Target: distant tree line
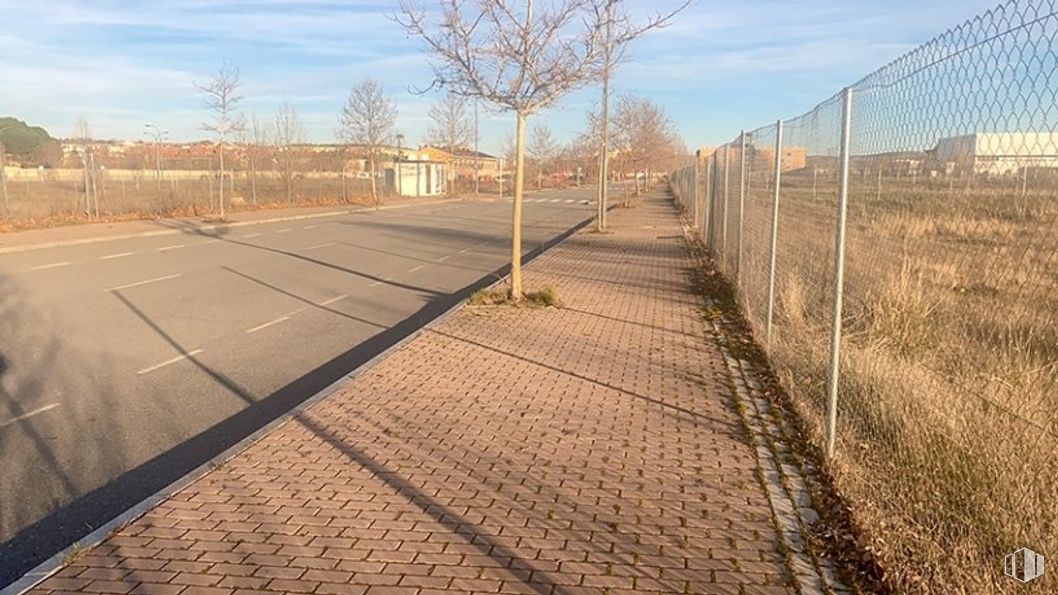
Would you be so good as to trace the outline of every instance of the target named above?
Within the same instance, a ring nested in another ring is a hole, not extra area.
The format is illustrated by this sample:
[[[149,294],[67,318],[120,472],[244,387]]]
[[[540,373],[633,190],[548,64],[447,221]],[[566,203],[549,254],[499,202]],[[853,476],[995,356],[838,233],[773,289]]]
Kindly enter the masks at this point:
[[[57,167],[61,164],[63,155],[61,143],[52,137],[45,129],[38,126],[30,126],[25,122],[13,117],[0,117],[0,142],[7,156],[7,162],[20,164],[24,167]]]

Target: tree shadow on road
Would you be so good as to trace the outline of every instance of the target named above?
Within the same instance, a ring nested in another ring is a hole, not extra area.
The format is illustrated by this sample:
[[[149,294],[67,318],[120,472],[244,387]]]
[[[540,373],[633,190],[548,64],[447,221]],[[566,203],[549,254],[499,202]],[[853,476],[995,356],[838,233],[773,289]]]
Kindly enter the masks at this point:
[[[89,488],[100,474],[117,473],[128,466],[131,452],[119,422],[109,418],[108,411],[120,404],[110,388],[115,366],[108,356],[74,348],[63,339],[63,320],[46,309],[31,304],[14,278],[0,274],[0,468],[0,587],[13,580],[36,563],[69,543],[56,527],[43,521],[59,514]],[[93,526],[82,510],[62,517],[67,531],[81,532]],[[94,429],[109,424],[110,435],[106,441],[94,439]],[[59,392],[74,386],[78,388],[75,394]]]

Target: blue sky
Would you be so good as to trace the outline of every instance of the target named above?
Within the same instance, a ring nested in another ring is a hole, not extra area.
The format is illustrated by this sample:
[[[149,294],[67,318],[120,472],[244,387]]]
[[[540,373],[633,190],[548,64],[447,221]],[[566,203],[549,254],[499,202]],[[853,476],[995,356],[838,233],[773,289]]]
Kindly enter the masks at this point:
[[[170,131],[175,140],[201,139],[200,124],[208,118],[193,83],[206,80],[225,59],[242,67],[244,110],[269,120],[280,102],[293,102],[305,122],[310,141],[332,142],[337,114],[352,84],[365,77],[379,78],[399,106],[399,126],[411,142],[425,142],[428,106],[437,97],[413,95],[408,90],[429,80],[430,70],[415,40],[409,40],[390,18],[397,0],[0,0],[0,115],[12,115],[46,127],[55,136],[70,136],[78,117],[86,117],[95,136],[103,138],[141,138],[144,123],[155,123]],[[834,92],[926,40],[996,5],[997,0],[836,0],[745,0],[741,2],[698,0],[670,27],[639,40],[615,75],[615,92],[647,96],[667,108],[688,146],[716,145],[747,129],[804,112]],[[597,89],[577,91],[535,120],[546,121],[563,141],[583,129],[585,113],[599,102]],[[497,152],[513,126],[508,114],[482,114],[482,149]],[[677,4],[677,0],[624,0],[631,13],[641,15]]]

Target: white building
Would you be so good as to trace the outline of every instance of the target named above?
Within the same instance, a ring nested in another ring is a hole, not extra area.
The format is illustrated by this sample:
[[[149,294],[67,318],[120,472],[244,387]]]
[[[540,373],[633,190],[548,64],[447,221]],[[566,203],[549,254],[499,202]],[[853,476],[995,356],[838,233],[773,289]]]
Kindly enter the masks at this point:
[[[991,175],[1002,175],[1016,173],[1025,168],[1058,168],[1058,133],[1043,132],[978,133],[941,139],[938,143],[935,152],[935,159],[946,170],[960,175],[968,173]]]
[[[448,167],[445,162],[429,159],[427,155],[413,152],[404,151],[401,156],[390,163],[386,166],[387,185],[402,196],[415,197],[439,196],[447,193]]]

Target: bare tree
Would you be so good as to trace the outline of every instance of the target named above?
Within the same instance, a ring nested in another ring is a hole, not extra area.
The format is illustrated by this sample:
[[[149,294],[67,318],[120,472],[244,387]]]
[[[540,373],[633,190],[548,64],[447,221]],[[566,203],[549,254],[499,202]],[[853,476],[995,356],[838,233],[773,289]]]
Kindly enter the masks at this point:
[[[456,148],[468,148],[474,141],[473,123],[468,112],[468,102],[466,98],[452,93],[447,93],[436,103],[429,108],[428,115],[432,122],[428,132],[428,142],[434,146]]]
[[[534,0],[523,0],[517,4],[509,0],[436,0],[440,10],[435,19],[414,0],[401,0],[397,21],[409,34],[422,40],[433,57],[434,85],[461,96],[479,98],[516,115],[516,148],[514,198],[512,208],[511,275],[510,298],[516,302],[523,298],[521,267],[521,227],[525,169],[525,131],[527,118],[552,104],[572,90],[593,83],[601,76],[608,60],[621,55],[621,48],[647,30],[663,23],[662,17],[652,18],[647,25],[606,37],[605,31],[614,29],[614,0],[551,0],[534,10]]]
[[[437,0],[441,12],[435,21],[415,0],[401,0],[401,14],[396,18],[409,34],[422,40],[433,57],[434,85],[460,96],[479,98],[516,115],[514,196],[512,210],[511,275],[510,299],[519,302],[523,297],[521,266],[521,235],[525,166],[525,131],[527,119],[539,110],[552,104],[571,90],[590,83],[601,69],[600,23],[593,5],[603,0],[557,0],[534,12],[534,0],[526,0],[517,7],[505,0],[480,0],[471,4],[458,0]]]
[[[88,121],[83,115],[76,120],[74,131],[74,138],[81,143],[90,141],[92,137]]]
[[[551,168],[556,157],[559,151],[558,145],[554,139],[550,128],[546,125],[535,125],[532,130],[529,146],[529,152],[531,156],[537,172],[538,188],[542,188],[542,180],[545,172]]]
[[[275,127],[273,140],[278,154],[283,178],[285,183],[287,202],[292,202],[293,198],[292,190],[294,174],[293,167],[296,156],[296,146],[304,141],[304,128],[299,118],[295,107],[289,103],[284,103],[278,108],[275,118]]]
[[[372,196],[376,206],[380,205],[376,176],[378,162],[382,149],[394,142],[397,111],[395,104],[385,96],[381,83],[374,79],[369,78],[358,83],[351,89],[348,99],[339,116],[338,134],[347,142],[362,145],[365,149],[371,177]]]
[[[251,204],[257,204],[257,170],[259,163],[267,157],[267,147],[270,143],[270,136],[268,128],[255,113],[250,116],[248,124],[239,133],[239,140],[242,145],[248,168],[247,174],[249,178],[251,189]]]
[[[76,144],[80,147],[79,151],[82,162],[84,175],[85,205],[85,214],[88,219],[99,216],[98,196],[95,191],[97,187],[94,157],[92,149],[92,134],[87,119],[81,115],[75,124],[74,135]]]
[[[641,24],[635,24],[626,12],[616,7],[622,0],[601,0],[594,3],[598,16],[602,17],[604,36],[603,63],[601,75],[602,88],[599,148],[598,191],[596,229],[601,231],[606,228],[608,185],[610,121],[609,111],[610,95],[610,82],[614,66],[625,58],[630,42],[651,30],[666,26],[676,15],[684,10],[694,0],[685,0],[671,12],[667,14],[655,14]]]
[[[613,124],[614,130],[613,141],[627,167],[630,167],[635,175],[635,195],[639,194],[641,190],[639,183],[640,173],[649,176],[650,171],[657,171],[678,149],[679,140],[671,120],[662,107],[647,99],[631,96],[621,96],[618,100]]]
[[[238,67],[225,62],[211,80],[202,84],[196,84],[197,89],[203,93],[205,106],[214,112],[214,119],[202,125],[202,129],[214,133],[218,138],[220,183],[219,192],[220,217],[224,219],[225,213],[224,188],[225,176],[225,144],[228,138],[244,128],[244,118],[234,110],[242,97],[238,92],[240,84],[240,75]]]

